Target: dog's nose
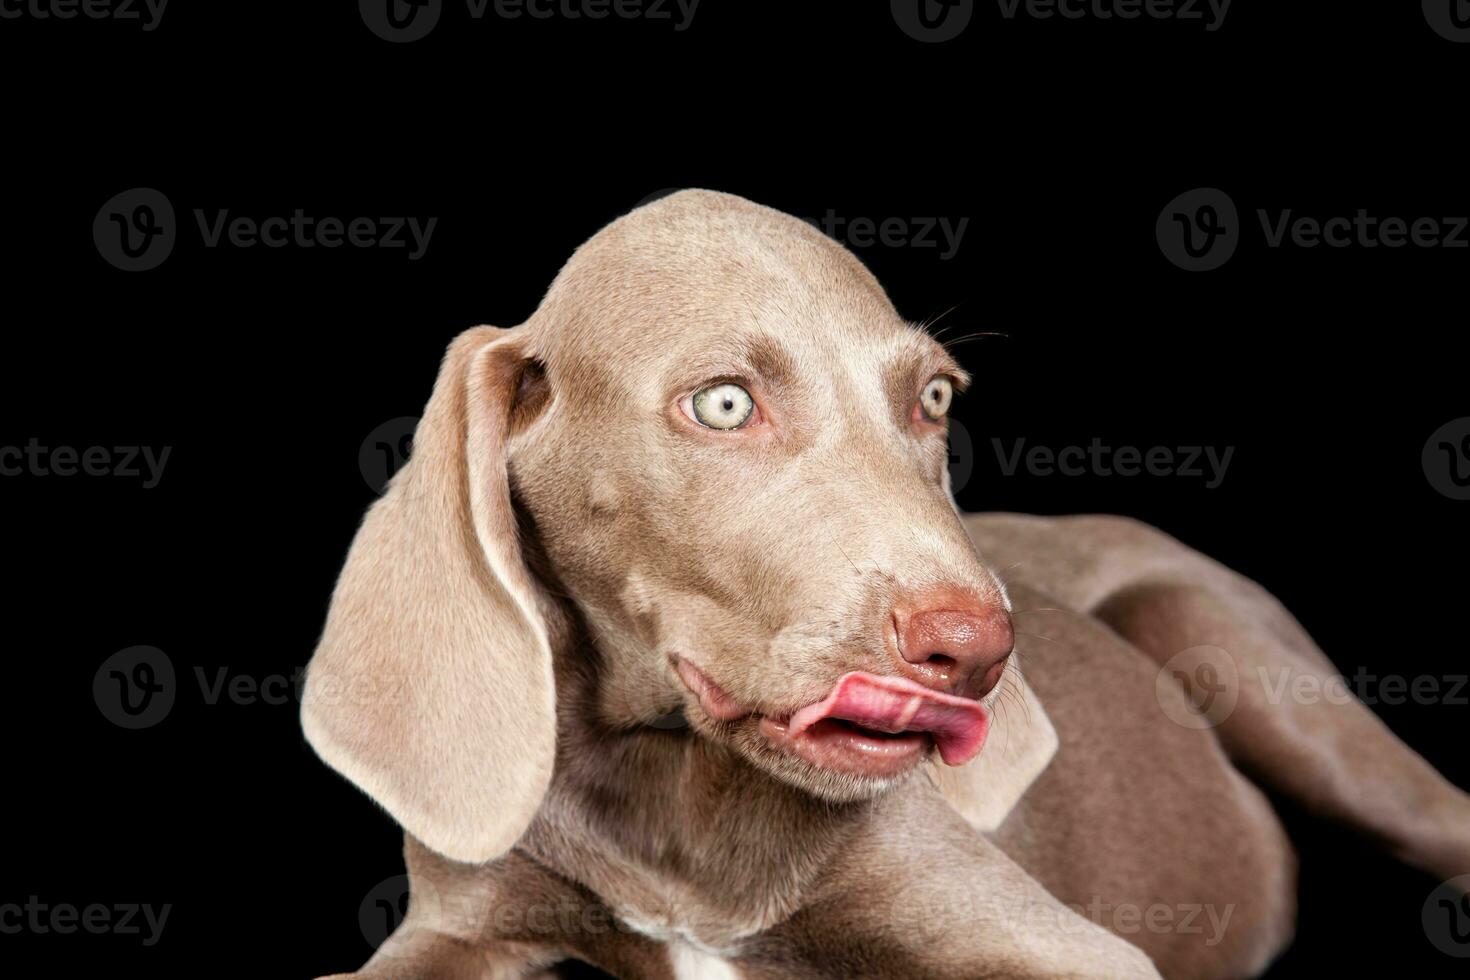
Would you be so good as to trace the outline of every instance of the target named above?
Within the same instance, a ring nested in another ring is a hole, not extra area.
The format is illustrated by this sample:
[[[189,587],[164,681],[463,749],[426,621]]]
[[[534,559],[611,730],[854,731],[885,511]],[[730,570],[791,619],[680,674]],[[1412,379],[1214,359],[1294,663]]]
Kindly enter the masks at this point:
[[[949,601],[937,607],[930,605],[916,609],[906,608],[901,604],[894,609],[893,616],[902,673],[915,681],[945,692],[978,699],[993,690],[1014,647],[1014,632],[1009,612],[998,603],[962,602]]]

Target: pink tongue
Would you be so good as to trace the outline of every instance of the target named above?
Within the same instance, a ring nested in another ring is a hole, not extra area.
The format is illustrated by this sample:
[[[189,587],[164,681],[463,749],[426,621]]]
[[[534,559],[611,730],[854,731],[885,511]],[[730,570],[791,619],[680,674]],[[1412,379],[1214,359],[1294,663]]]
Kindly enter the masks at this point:
[[[961,765],[975,757],[983,746],[988,729],[988,712],[976,701],[940,693],[907,680],[852,671],[842,676],[825,699],[796,711],[788,721],[788,736],[796,737],[824,718],[835,718],[887,733],[926,732],[931,734],[945,763],[951,766]]]

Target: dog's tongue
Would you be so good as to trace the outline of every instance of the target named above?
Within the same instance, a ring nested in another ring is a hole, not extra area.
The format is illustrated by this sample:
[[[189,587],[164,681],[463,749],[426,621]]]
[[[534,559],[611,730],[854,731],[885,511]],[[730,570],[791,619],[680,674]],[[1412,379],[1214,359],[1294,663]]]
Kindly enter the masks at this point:
[[[842,676],[825,699],[796,711],[787,722],[789,736],[796,737],[823,719],[835,718],[887,733],[926,732],[932,736],[945,763],[951,766],[961,765],[975,757],[983,746],[988,730],[988,712],[978,701],[939,693],[909,680],[852,671]]]

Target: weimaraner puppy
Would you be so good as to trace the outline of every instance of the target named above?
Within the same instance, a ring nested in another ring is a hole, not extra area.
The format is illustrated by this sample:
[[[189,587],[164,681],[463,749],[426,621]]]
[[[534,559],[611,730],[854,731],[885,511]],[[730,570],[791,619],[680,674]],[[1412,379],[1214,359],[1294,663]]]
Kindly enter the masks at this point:
[[[453,341],[415,437],[413,457],[367,516],[347,559],[306,684],[302,720],[310,745],[404,826],[412,900],[403,924],[354,977],[375,980],[533,977],[572,957],[624,978],[1242,977],[1259,974],[1292,937],[1295,853],[1257,783],[1370,834],[1405,860],[1443,879],[1470,872],[1470,802],[1354,700],[1274,698],[1266,681],[1283,671],[1330,681],[1335,669],[1285,610],[1259,587],[1151,528],[1120,518],[957,514],[948,484],[945,414],[969,378],[940,344],[902,318],[856,257],[803,222],[730,195],[686,190],[638,209],[602,230],[572,256],[529,321],[513,329],[474,328]]]

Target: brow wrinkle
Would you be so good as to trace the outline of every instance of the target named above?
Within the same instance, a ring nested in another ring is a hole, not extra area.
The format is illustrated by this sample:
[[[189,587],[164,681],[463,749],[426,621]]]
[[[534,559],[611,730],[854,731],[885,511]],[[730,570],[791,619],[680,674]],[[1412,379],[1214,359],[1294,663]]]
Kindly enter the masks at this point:
[[[774,385],[787,384],[797,373],[796,360],[786,348],[776,339],[764,334],[747,338],[742,341],[744,358],[758,375]]]

